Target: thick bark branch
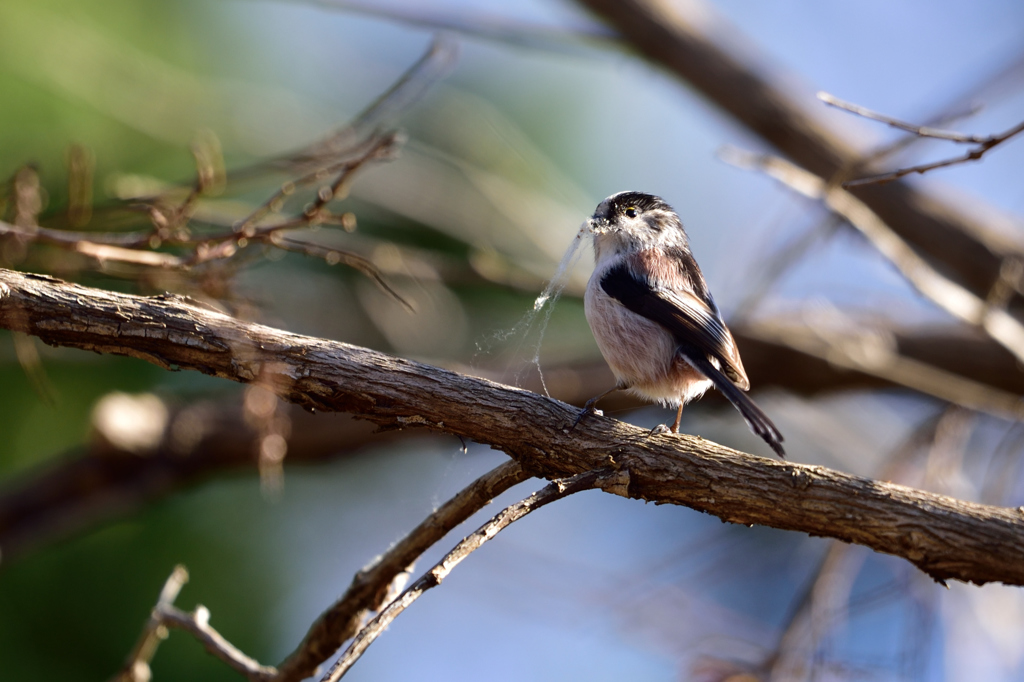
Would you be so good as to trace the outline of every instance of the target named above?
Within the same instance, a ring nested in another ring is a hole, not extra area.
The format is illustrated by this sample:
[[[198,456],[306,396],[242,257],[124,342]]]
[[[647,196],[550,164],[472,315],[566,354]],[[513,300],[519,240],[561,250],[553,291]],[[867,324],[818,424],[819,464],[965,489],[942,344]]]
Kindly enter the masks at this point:
[[[62,538],[129,514],[182,488],[227,471],[247,468],[256,471],[260,434],[245,417],[242,404],[219,402],[168,408],[167,422],[155,446],[140,452],[118,444],[106,436],[103,425],[95,422],[90,443],[0,485],[0,546],[5,564]],[[773,386],[804,395],[846,390],[899,386],[898,363],[868,369],[837,362],[837,350],[813,331],[802,327],[771,329],[745,327],[733,329],[748,372],[757,389]],[[1015,358],[991,339],[962,328],[943,327],[929,330],[892,334],[894,363],[911,361],[928,368],[927,375],[970,377],[980,390],[965,393],[962,381],[942,381],[943,398],[981,410],[1005,393],[1024,394],[1024,374],[1017,369]],[[286,442],[288,465],[336,459],[414,432],[374,433],[374,425],[339,414],[322,415],[293,410],[287,414],[292,426]],[[547,385],[553,397],[577,406],[614,384],[614,377],[603,361],[547,368]],[[609,413],[635,408],[641,403],[621,391],[606,398],[602,405]],[[991,412],[1010,414],[1003,399]],[[524,387],[540,392],[540,382],[535,380]],[[716,400],[717,394],[710,394],[704,401]]]
[[[158,444],[141,452],[124,448],[106,438],[101,424],[93,424],[94,436],[89,444],[0,485],[0,546],[5,564],[62,538],[130,514],[160,498],[222,472],[244,468],[256,471],[259,433],[247,422],[241,404],[195,404],[171,410]],[[890,362],[875,370],[839,365],[836,349],[806,328],[769,329],[744,327],[733,329],[748,372],[757,389],[774,386],[807,396],[824,392],[899,386],[897,366]],[[981,390],[966,393],[958,383],[945,380],[941,397],[979,410],[1005,393],[1024,394],[1024,377],[1012,355],[990,339],[962,328],[943,327],[929,330],[893,334],[895,362],[916,361],[918,367],[928,367],[927,375],[970,377]],[[288,416],[292,424],[287,441],[287,462],[291,465],[339,458],[412,432],[374,433],[374,425],[341,414],[320,415],[294,410]],[[547,372],[547,385],[553,397],[578,406],[615,382],[605,362],[561,366]],[[601,406],[611,413],[638,407],[638,401],[623,391],[607,397]],[[1003,399],[991,412],[1010,414]],[[540,392],[539,380],[524,387]],[[181,438],[182,426],[186,426],[191,438]],[[710,394],[704,401],[715,400],[717,394]]]
[[[529,473],[552,479],[610,466],[619,467],[628,482],[610,491],[628,497],[687,506],[735,523],[759,524],[844,540],[907,559],[937,580],[952,578],[979,583],[995,581],[1024,586],[1024,511],[983,505],[821,468],[758,458],[691,436],[648,436],[646,431],[611,419],[592,417],[570,432],[577,410],[561,402],[518,389],[342,343],[302,336],[240,321],[172,296],[140,297],[91,289],[47,277],[0,270],[0,327],[36,335],[49,344],[138,357],[170,369],[190,369],[241,382],[258,381],[290,401],[316,410],[348,412],[389,428],[424,427],[459,435],[500,449],[519,461]]]

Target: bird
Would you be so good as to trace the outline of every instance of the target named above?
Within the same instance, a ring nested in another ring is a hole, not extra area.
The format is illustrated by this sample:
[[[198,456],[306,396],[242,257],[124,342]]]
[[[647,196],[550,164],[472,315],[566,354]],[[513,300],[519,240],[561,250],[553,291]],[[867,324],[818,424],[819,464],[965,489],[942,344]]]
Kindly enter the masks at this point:
[[[687,235],[678,214],[660,197],[637,191],[615,193],[600,203],[585,225],[593,237],[595,266],[584,296],[586,318],[601,352],[618,383],[612,388],[588,401],[576,421],[577,425],[603,397],[616,390],[626,390],[645,399],[678,407],[675,421],[669,429],[663,425],[654,431],[678,433],[683,407],[714,386],[736,407],[752,431],[764,440],[779,457],[785,459],[782,434],[765,413],[745,394],[750,386],[736,343],[711,295],[701,271],[691,251]]]

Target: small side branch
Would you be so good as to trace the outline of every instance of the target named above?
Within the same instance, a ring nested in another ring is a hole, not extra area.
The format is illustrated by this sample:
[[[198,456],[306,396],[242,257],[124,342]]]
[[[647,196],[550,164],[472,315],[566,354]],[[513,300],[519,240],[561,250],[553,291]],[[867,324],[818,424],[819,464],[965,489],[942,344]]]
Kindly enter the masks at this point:
[[[452,550],[364,627],[349,647],[321,680],[321,682],[337,682],[352,666],[393,620],[428,590],[440,585],[456,566],[470,554],[511,524],[543,506],[574,493],[598,486],[602,480],[613,474],[609,469],[583,473],[564,480],[557,480],[529,497],[506,508],[462,541]]]
[[[411,570],[412,565],[419,556],[453,529],[491,501],[496,496],[530,477],[517,462],[511,461],[503,464],[477,479],[430,515],[404,538],[366,568],[357,573],[345,594],[330,607],[314,622],[303,641],[281,666],[275,682],[296,682],[313,675],[320,664],[329,657],[347,640],[355,635],[366,613],[379,609],[386,602],[388,590],[398,576]]]
[[[151,675],[150,663],[161,641],[168,636],[168,627],[178,628],[189,632],[198,639],[209,652],[254,682],[263,682],[272,678],[278,672],[273,667],[263,666],[240,651],[209,625],[209,610],[200,605],[190,613],[178,609],[172,604],[188,579],[187,569],[180,565],[175,567],[162,589],[156,605],[152,611],[141,636],[121,671],[111,682],[149,682]]]
[[[974,148],[962,155],[949,158],[843,182],[842,187],[847,188],[865,185],[886,183],[914,173],[923,174],[933,170],[978,160],[990,150],[1024,131],[1024,121],[1000,133],[986,136],[972,135],[926,126],[912,124],[837,98],[826,92],[818,92],[818,98],[826,104],[913,134],[920,137],[944,140],[962,144],[975,144]]]
[[[919,136],[945,140],[962,143],[985,144],[992,140],[995,136],[985,136],[969,135],[933,127],[916,125],[879,113],[862,106],[842,100],[824,91],[817,93],[817,98],[826,104],[855,114],[868,119],[884,123],[890,126]]]

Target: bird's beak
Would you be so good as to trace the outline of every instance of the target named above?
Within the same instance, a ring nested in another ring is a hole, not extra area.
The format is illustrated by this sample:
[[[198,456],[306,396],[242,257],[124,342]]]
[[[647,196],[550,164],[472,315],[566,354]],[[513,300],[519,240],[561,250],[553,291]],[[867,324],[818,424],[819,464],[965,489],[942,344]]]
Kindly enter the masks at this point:
[[[590,231],[594,234],[603,234],[610,231],[610,227],[606,219],[601,219],[594,217],[590,217],[587,222]]]

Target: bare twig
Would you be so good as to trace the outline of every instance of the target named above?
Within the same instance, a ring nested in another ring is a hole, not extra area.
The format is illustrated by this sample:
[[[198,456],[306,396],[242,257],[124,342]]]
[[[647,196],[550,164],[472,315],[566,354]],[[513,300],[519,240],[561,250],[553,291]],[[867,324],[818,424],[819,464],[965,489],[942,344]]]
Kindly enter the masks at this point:
[[[160,643],[167,635],[166,628],[162,628],[160,609],[174,602],[188,578],[188,573],[184,566],[178,565],[174,569],[161,590],[157,603],[144,627],[143,632],[128,658],[122,671],[114,678],[114,682],[148,682],[151,678],[150,663]]]
[[[149,196],[131,196],[102,210],[80,204],[91,196],[84,184],[90,178],[84,154],[73,154],[73,201],[67,212],[67,224],[76,227],[97,214],[111,222],[114,210],[133,215],[133,225],[144,215],[151,224],[147,229],[103,232],[102,228],[88,231],[39,227],[37,218],[43,205],[36,172],[26,166],[10,181],[14,210],[13,224],[0,222],[0,237],[7,237],[5,254],[12,263],[24,258],[30,245],[45,244],[79,254],[97,263],[103,272],[145,282],[149,269],[181,271],[202,267],[212,291],[223,292],[211,283],[226,281],[231,270],[252,259],[243,250],[253,241],[270,248],[297,251],[356,268],[407,308],[411,307],[390,287],[374,264],[355,253],[339,248],[318,248],[314,245],[298,249],[283,236],[293,230],[331,226],[353,231],[355,224],[352,214],[335,214],[331,208],[346,197],[355,174],[368,164],[394,158],[405,139],[401,133],[387,127],[450,69],[457,55],[453,41],[438,38],[412,67],[351,123],[302,150],[231,172],[231,189],[237,191],[242,183],[286,174],[275,193],[238,221],[208,209],[210,197],[223,191],[228,180],[218,140],[211,134],[197,140],[192,148],[196,169],[194,182],[162,189]]]
[[[942,160],[908,167],[889,172],[843,182],[842,186],[846,188],[875,184],[883,184],[911,174],[923,174],[933,170],[978,160],[989,150],[1021,132],[1024,132],[1024,120],[1012,129],[996,137],[989,142],[973,149],[963,155]]]
[[[985,136],[969,135],[933,127],[911,124],[840,99],[824,91],[817,93],[818,99],[828,105],[851,112],[859,116],[884,123],[892,127],[900,129],[918,136],[946,140],[961,143],[985,144],[992,140],[994,136]]]
[[[909,134],[898,138],[873,150],[848,169],[852,171],[870,166],[885,158],[903,151],[925,139],[913,134]],[[924,126],[929,127],[939,127],[974,115],[981,111],[983,106],[979,104],[974,104],[954,109],[946,110],[931,119]],[[840,173],[840,176],[845,176],[845,173]]]
[[[273,678],[277,671],[271,666],[261,666],[258,660],[247,655],[228,641],[218,632],[210,626],[210,612],[205,606],[199,605],[194,611],[189,613],[169,605],[161,608],[161,623],[167,627],[185,631],[200,641],[204,648],[225,663],[229,668],[244,675],[254,682],[264,682]]]
[[[351,252],[322,246],[289,238],[283,235],[275,234],[269,241],[283,250],[321,258],[330,265],[342,263],[362,273],[369,278],[383,291],[389,295],[404,307],[408,312],[415,312],[414,308],[386,282],[375,264],[363,257]]]
[[[737,452],[702,439],[683,435],[656,435],[605,417],[595,417],[568,431],[579,410],[543,396],[350,345],[293,334],[245,322],[169,297],[142,297],[86,288],[43,276],[0,270],[0,326],[32,334],[51,344],[133,356],[167,368],[188,369],[241,382],[261,381],[284,399],[320,410],[349,412],[390,428],[427,427],[502,449],[534,474],[555,480],[616,463],[629,473],[628,484],[608,491],[630,497],[688,506],[736,523],[759,524],[837,538],[906,558],[934,578],[1024,584],[1024,516],[1020,511],[977,504],[816,467],[775,462]]]
[[[831,210],[841,215],[866,237],[884,257],[897,267],[910,284],[923,295],[956,318],[982,329],[1024,363],[1024,326],[1002,308],[993,307],[967,289],[945,277],[934,269],[904,241],[863,202],[841,188],[831,187],[817,176],[778,157],[747,152],[728,146],[719,153],[725,161],[739,167],[757,169],[809,198],[820,200]]]
[[[1024,131],[1024,121],[1001,133],[986,136],[972,135],[926,126],[912,124],[837,98],[825,92],[818,92],[818,98],[826,104],[845,110],[868,119],[878,121],[913,134],[919,137],[944,140],[964,144],[976,144],[975,148],[962,155],[935,162],[925,163],[888,172],[846,181],[841,183],[844,188],[886,183],[914,173],[923,174],[936,169],[977,160],[990,150]]]
[[[199,604],[191,614],[178,609],[171,605],[158,608],[163,625],[183,630],[193,635],[204,647],[207,651],[253,682],[265,682],[272,679],[277,672],[274,667],[261,665],[259,662],[245,654],[225,639],[222,635],[209,625],[209,610]]]
[[[161,640],[166,639],[168,626],[189,632],[213,655],[253,682],[265,682],[278,672],[273,667],[263,666],[239,650],[209,625],[209,611],[200,604],[191,614],[174,607],[173,603],[181,589],[188,580],[188,572],[181,564],[174,569],[166,582],[138,641],[121,672],[111,682],[148,682],[151,678],[150,664]]]
[[[604,479],[618,474],[612,470],[605,469],[582,473],[567,479],[554,481],[549,485],[525,499],[506,508],[467,537],[374,618],[361,630],[349,647],[327,673],[321,678],[321,682],[336,682],[343,676],[393,620],[429,589],[439,586],[452,570],[470,554],[512,523],[545,505],[579,491],[600,487]]]
[[[296,682],[314,674],[318,666],[329,657],[347,640],[355,635],[366,613],[380,609],[385,602],[388,589],[398,575],[411,570],[412,565],[420,555],[449,532],[491,501],[496,496],[530,477],[517,462],[507,462],[479,478],[461,491],[430,515],[404,538],[368,566],[357,573],[347,591],[313,623],[303,641],[281,665],[275,682]]]

